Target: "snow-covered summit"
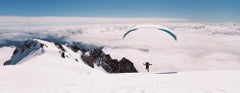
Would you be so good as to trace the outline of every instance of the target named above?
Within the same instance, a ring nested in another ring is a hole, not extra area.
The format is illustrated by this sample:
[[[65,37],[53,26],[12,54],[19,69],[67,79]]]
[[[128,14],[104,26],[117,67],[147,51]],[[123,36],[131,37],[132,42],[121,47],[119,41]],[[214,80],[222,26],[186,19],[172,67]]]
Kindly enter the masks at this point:
[[[40,55],[44,53],[45,52],[43,48],[45,46],[47,46],[45,44],[41,43],[36,40],[27,40],[27,42],[26,40],[22,46],[15,49],[11,58],[11,59],[4,63],[4,65],[12,65],[19,64],[27,60],[28,59],[29,59],[38,55]]]

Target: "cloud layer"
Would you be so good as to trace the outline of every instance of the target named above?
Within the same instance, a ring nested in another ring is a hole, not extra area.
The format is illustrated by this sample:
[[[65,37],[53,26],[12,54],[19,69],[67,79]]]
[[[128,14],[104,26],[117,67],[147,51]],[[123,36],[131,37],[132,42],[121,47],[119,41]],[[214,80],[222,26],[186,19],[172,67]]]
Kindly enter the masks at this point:
[[[240,43],[240,24],[234,23],[206,23],[188,22],[177,19],[148,19],[146,18],[141,20],[135,19],[101,18],[74,18],[52,17],[35,18],[11,17],[0,17],[0,47],[8,45],[19,45],[19,41],[34,38],[40,38],[54,41],[75,42],[79,42],[90,45],[105,46],[104,51],[111,54],[115,58],[120,59],[125,56],[134,62],[138,69],[145,72],[143,64],[147,60],[154,65],[150,69],[154,71],[176,71],[199,70],[234,69],[240,69],[240,49],[239,51]],[[143,25],[141,24],[158,25],[163,25],[173,30],[173,32],[178,36],[178,41],[176,42],[167,34],[149,29],[145,29],[132,33],[124,40],[122,40],[122,35],[130,28],[135,25]],[[93,22],[93,24],[89,24],[89,22]],[[167,20],[169,21],[162,21]]]

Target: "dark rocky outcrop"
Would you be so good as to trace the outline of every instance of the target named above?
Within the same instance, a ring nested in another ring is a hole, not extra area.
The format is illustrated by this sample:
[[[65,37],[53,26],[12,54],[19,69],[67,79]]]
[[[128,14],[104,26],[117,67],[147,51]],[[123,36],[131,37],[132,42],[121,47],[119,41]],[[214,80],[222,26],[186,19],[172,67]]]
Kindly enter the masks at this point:
[[[88,52],[86,50],[77,46],[72,46],[74,45],[70,46],[70,49],[75,52],[81,51],[83,53]]]
[[[133,63],[129,60],[124,57],[125,58],[121,58],[123,59],[119,61],[116,59],[112,59],[110,55],[109,54],[105,54],[102,50],[103,49],[94,49],[90,51],[88,51],[89,54],[88,55],[86,54],[81,55],[82,60],[88,65],[93,68],[94,68],[94,64],[98,65],[96,66],[101,66],[104,70],[110,73],[126,73],[137,72],[136,68],[135,68]]]
[[[136,68],[135,68],[133,63],[129,60],[124,57],[119,61],[119,71],[120,73],[124,73],[130,71],[137,72]]]
[[[65,50],[61,44],[59,43],[54,43],[57,48],[64,52],[65,52]]]
[[[82,61],[83,59],[85,63],[91,67],[94,68],[94,62],[93,64],[94,60],[89,56],[83,55],[81,55]]]
[[[5,61],[3,65],[9,65],[13,62],[11,60],[7,60],[6,63]]]
[[[63,46],[59,43],[54,43],[55,45],[60,51],[59,51],[62,58],[65,58],[66,57],[65,53],[66,51]]]

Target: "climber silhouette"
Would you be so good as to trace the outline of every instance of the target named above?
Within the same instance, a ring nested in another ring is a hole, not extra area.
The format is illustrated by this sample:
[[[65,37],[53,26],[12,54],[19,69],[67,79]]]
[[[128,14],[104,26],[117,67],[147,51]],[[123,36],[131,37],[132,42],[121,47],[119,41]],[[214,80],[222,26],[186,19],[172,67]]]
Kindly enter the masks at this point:
[[[149,73],[149,66],[153,64],[148,63],[150,62],[146,62],[142,64],[146,66],[146,69]]]

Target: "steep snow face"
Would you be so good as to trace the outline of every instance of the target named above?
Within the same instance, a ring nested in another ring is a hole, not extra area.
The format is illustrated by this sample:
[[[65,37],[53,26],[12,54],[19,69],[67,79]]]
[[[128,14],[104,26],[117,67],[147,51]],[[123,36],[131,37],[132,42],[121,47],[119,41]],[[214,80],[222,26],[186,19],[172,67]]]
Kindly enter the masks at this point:
[[[49,42],[38,39],[32,39],[34,40],[29,40],[25,41],[23,45],[14,50],[13,54],[10,60],[5,63],[5,65],[12,65],[19,64],[26,61],[30,60],[35,57],[45,53],[47,50],[48,54],[50,50],[51,53],[52,51],[59,52],[59,53],[51,55],[54,56],[59,56],[63,58],[73,59],[77,62],[79,59],[78,54],[73,52],[74,51],[69,50],[69,48],[63,45],[57,43]],[[52,56],[48,57],[49,58]]]

